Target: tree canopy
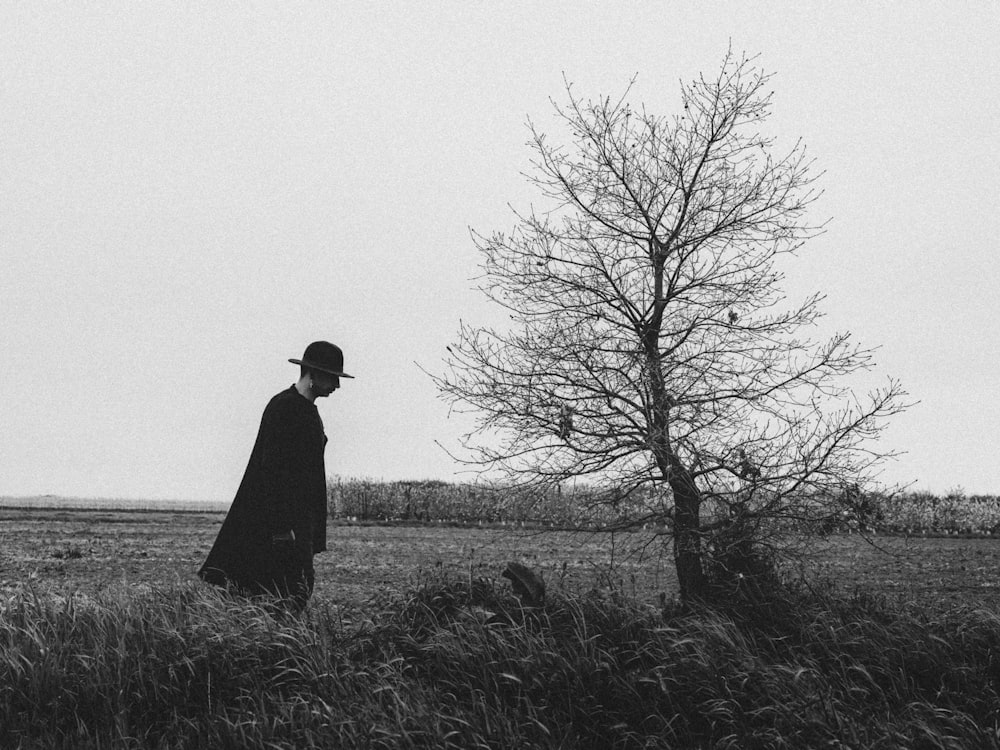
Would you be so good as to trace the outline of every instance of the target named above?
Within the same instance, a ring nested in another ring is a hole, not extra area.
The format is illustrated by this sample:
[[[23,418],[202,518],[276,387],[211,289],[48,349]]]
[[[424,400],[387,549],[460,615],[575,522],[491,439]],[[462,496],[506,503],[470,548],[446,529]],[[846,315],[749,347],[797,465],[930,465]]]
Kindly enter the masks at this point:
[[[567,84],[566,103],[554,105],[565,138],[551,138],[530,123],[531,180],[544,205],[516,215],[512,231],[472,235],[483,260],[482,291],[510,313],[510,325],[502,330],[463,324],[437,386],[448,401],[478,414],[477,429],[466,441],[469,461],[542,486],[581,476],[609,488],[605,501],[627,504],[630,524],[655,519],[671,526],[683,594],[703,588],[708,551],[734,523],[759,535],[763,522],[819,523],[842,511],[855,487],[867,486],[885,455],[873,443],[889,417],[904,408],[905,392],[894,379],[861,398],[851,387],[849,375],[873,368],[872,350],[859,347],[846,332],[814,340],[821,294],[794,303],[785,297],[779,263],[822,230],[806,214],[819,195],[816,172],[801,142],[782,152],[764,129],[772,104],[771,77],[751,58],[728,54],[717,75],[682,84],[678,113],[667,117],[628,104],[628,96],[583,99]]]

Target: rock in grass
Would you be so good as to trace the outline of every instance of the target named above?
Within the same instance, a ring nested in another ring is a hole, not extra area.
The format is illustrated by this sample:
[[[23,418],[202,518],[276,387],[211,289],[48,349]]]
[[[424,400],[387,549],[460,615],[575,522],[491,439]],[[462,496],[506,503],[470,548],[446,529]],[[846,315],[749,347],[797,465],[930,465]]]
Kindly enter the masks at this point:
[[[541,607],[545,600],[545,585],[541,575],[522,564],[515,562],[509,562],[501,575],[511,581],[513,590],[524,606],[534,608]]]

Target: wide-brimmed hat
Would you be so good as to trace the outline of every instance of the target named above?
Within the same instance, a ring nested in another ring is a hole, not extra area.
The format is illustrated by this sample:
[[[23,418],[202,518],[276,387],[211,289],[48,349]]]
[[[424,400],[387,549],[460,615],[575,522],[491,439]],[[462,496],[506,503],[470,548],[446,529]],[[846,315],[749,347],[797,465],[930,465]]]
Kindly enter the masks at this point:
[[[344,360],[342,350],[337,346],[325,341],[317,341],[308,345],[301,359],[288,359],[289,362],[345,378],[355,377],[343,372]]]

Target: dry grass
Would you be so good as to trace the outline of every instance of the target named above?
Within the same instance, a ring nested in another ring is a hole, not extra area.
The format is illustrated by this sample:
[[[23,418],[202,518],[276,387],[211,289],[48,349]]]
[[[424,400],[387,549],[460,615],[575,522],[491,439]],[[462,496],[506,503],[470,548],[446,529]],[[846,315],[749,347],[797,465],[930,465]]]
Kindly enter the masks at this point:
[[[864,596],[847,598],[789,589],[730,610],[656,609],[613,594],[553,594],[542,610],[527,610],[491,579],[434,578],[401,594],[373,599],[363,620],[343,622],[335,609],[317,606],[303,619],[278,619],[265,607],[225,597],[197,585],[158,589],[109,588],[93,598],[65,597],[26,587],[7,598],[0,614],[0,747],[32,748],[454,747],[536,748],[756,747],[1000,748],[1000,615],[971,608],[938,616]]]

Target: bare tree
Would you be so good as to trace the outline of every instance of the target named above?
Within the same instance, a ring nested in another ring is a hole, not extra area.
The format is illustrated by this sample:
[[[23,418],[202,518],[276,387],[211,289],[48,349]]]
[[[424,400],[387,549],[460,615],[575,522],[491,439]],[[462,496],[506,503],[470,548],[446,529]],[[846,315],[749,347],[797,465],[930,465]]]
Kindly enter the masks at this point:
[[[543,486],[579,476],[614,490],[606,500],[627,504],[629,525],[657,521],[669,527],[682,598],[706,595],[707,567],[724,558],[719,549],[738,527],[742,543],[769,528],[829,520],[844,486],[868,483],[883,455],[870,446],[889,416],[904,408],[904,390],[893,380],[860,399],[842,377],[873,367],[871,351],[858,348],[845,333],[817,342],[805,335],[819,318],[820,295],[789,305],[775,263],[822,230],[806,222],[806,210],[819,194],[802,144],[779,156],[761,128],[771,109],[770,77],[752,59],[728,54],[718,75],[681,86],[681,114],[667,118],[628,105],[625,97],[582,101],[567,83],[567,104],[553,106],[569,134],[568,147],[552,142],[531,123],[532,172],[527,176],[549,203],[545,210],[519,214],[512,232],[472,236],[484,259],[482,289],[510,313],[511,326],[500,331],[463,324],[437,385],[447,401],[478,414],[477,429],[466,438],[470,461]]]

